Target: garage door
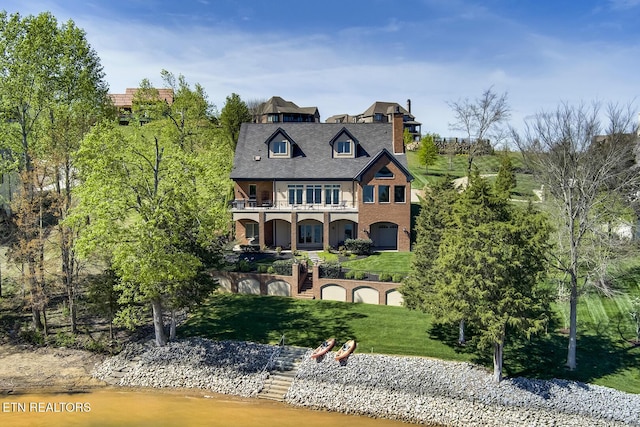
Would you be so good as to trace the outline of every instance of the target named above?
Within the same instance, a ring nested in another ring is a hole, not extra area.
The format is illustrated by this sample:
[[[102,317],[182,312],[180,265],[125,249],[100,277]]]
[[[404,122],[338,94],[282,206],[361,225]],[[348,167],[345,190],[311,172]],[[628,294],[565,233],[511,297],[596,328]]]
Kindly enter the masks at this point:
[[[389,223],[380,223],[374,225],[375,229],[374,244],[377,248],[384,249],[397,249],[397,238],[398,228],[397,224]]]

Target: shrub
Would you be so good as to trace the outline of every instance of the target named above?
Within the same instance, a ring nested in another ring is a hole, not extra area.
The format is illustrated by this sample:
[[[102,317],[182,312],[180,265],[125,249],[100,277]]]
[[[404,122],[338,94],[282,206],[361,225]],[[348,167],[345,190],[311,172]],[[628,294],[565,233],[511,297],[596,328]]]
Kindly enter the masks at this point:
[[[252,270],[252,266],[250,262],[244,259],[242,259],[238,261],[237,266],[237,270],[241,272],[248,272]]]
[[[267,273],[268,271],[269,266],[268,266],[264,264],[259,264],[257,267],[257,272],[260,273]]]
[[[268,266],[267,271],[267,273],[272,274],[276,273],[275,272],[275,270],[273,266]]]
[[[20,338],[30,344],[40,346],[44,344],[44,338],[41,332],[36,330],[28,329],[20,330],[19,334]]]
[[[356,280],[364,280],[366,276],[366,273],[363,271],[356,271],[353,278]]]
[[[55,336],[54,336],[52,340],[54,345],[58,347],[62,347],[71,348],[75,347],[76,339],[74,335],[69,333],[63,332],[57,332]]]
[[[358,255],[369,255],[372,251],[373,243],[371,239],[346,239],[344,245],[346,250]]]
[[[355,272],[351,270],[346,272],[345,273],[345,279],[353,279],[355,274]]]
[[[393,282],[399,283],[403,281],[404,277],[404,275],[399,273],[395,273],[397,274],[393,274],[392,279]]]
[[[275,261],[272,265],[274,273],[276,274],[290,276],[292,275],[292,271],[294,260],[292,259],[288,259],[286,260],[279,260]]]
[[[341,271],[341,264],[337,261],[328,261],[319,265],[319,273],[320,277],[329,278],[339,278]]]
[[[384,282],[389,282],[393,279],[392,278],[391,274],[387,273],[381,273],[379,276],[379,281]]]

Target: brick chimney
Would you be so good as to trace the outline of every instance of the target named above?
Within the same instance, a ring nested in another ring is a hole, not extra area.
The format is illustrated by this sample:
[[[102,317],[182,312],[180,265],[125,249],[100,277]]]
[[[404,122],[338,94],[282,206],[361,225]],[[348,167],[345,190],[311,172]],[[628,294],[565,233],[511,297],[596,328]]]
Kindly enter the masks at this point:
[[[403,115],[400,111],[400,107],[396,106],[393,112],[392,117],[392,128],[393,150],[394,154],[405,154],[404,139],[404,126]]]

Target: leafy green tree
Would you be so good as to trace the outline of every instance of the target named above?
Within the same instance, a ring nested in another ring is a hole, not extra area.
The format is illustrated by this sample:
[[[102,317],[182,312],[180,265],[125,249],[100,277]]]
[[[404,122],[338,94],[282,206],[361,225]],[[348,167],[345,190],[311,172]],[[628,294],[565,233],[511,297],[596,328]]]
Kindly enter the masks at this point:
[[[240,129],[242,123],[250,123],[252,120],[252,115],[246,103],[242,101],[239,95],[233,93],[229,96],[227,96],[225,105],[222,109],[220,115],[220,123],[226,135],[231,142],[233,147],[235,147],[238,141]]]
[[[45,289],[49,286],[44,281],[44,248],[46,229],[45,218],[52,217],[62,221],[71,205],[71,187],[74,180],[70,158],[84,134],[102,113],[106,102],[107,89],[99,59],[87,42],[84,32],[71,21],[61,24],[49,13],[22,18],[19,14],[8,15],[0,12],[0,67],[0,124],[3,135],[0,146],[3,157],[0,173],[17,173],[20,178],[20,191],[12,206],[19,225],[17,232],[18,241],[12,253],[15,262],[26,264],[25,289]],[[69,299],[71,330],[75,333],[75,286],[73,282],[76,269],[73,251],[73,232],[59,222],[62,280]],[[43,326],[39,315],[47,304],[37,303],[32,310],[34,327],[40,330]],[[30,292],[32,302],[47,300]],[[52,192],[47,184],[55,187]]]
[[[404,128],[403,133],[403,142],[405,146],[406,146],[414,142],[414,138],[412,134],[409,132],[408,128]]]
[[[167,342],[164,324],[164,308],[177,306],[208,262],[203,253],[208,252],[217,236],[227,231],[228,221],[227,201],[231,184],[228,178],[233,153],[227,145],[217,143],[220,137],[212,122],[205,120],[207,107],[198,89],[191,91],[182,76],[178,81],[175,97],[176,111],[170,108],[162,119],[155,120],[141,127],[126,127],[127,134],[113,122],[99,124],[85,139],[77,156],[82,182],[78,189],[80,205],[76,213],[76,220],[88,216],[91,221],[78,241],[78,248],[85,254],[97,251],[110,254],[113,267],[120,280],[118,287],[122,301],[151,305],[157,346]],[[138,324],[136,305],[129,305],[119,312],[120,322],[131,325]],[[199,102],[183,103],[182,95]],[[172,74],[164,75],[172,81]]]
[[[512,189],[516,187],[517,183],[515,171],[509,154],[507,153],[502,154],[500,160],[500,167],[498,171],[497,177],[494,183],[494,188],[498,194],[503,194],[508,197]]]
[[[422,138],[417,154],[419,163],[425,166],[425,168],[428,172],[428,167],[432,165],[437,161],[438,157],[438,149],[435,143],[435,138],[439,138],[439,136],[435,134],[427,134]]]

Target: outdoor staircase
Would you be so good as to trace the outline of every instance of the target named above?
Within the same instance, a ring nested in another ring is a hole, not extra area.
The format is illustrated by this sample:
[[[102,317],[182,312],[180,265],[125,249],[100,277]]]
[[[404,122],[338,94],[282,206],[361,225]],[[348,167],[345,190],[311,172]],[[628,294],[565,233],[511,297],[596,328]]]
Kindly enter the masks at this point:
[[[308,349],[304,348],[288,346],[283,346],[279,356],[275,359],[273,369],[271,370],[263,388],[257,395],[258,398],[280,401],[284,401],[284,398],[290,387],[296,375],[298,367],[302,361],[302,357],[307,353]]]
[[[307,272],[306,277],[304,281],[301,286],[300,293],[296,295],[297,298],[304,299],[314,299],[313,290],[312,272]]]

